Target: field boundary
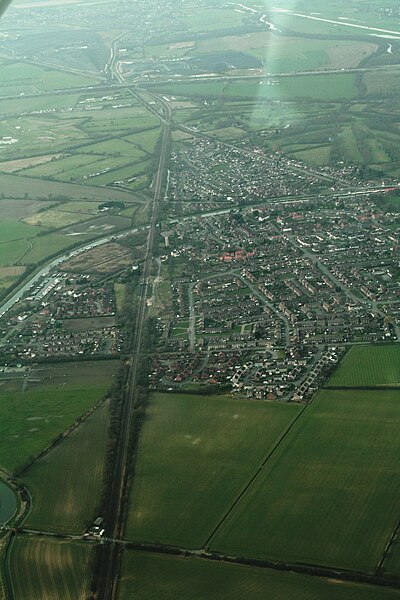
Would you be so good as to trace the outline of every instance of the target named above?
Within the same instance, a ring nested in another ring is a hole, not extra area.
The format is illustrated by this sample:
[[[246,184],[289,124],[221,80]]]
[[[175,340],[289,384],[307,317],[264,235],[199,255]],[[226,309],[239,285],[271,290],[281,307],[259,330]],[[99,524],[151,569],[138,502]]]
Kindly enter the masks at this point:
[[[312,400],[300,410],[300,412],[293,420],[277,441],[273,448],[271,449],[263,460],[261,464],[244,487],[239,493],[231,505],[219,520],[204,544],[203,549],[207,550],[218,531],[237,505],[246,493],[262,472],[268,462],[286,439],[292,430],[304,414],[307,409],[311,404]]]
[[[14,473],[14,477],[19,478],[24,475],[24,473],[38,461],[45,456],[81,425],[103,404],[111,397],[108,394],[87,411],[79,417],[65,430],[61,433],[45,448],[38,454],[30,460]]]

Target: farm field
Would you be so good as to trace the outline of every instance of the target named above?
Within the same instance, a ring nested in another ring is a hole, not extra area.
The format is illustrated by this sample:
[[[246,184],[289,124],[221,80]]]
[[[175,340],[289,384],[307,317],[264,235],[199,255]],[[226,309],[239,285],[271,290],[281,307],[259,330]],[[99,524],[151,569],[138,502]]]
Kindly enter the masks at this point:
[[[73,200],[93,200],[104,201],[113,200],[117,201],[128,202],[131,198],[130,194],[124,191],[115,189],[96,188],[96,189],[77,184],[71,184],[59,182],[43,180],[16,175],[2,175],[1,178],[9,197],[22,198],[27,194],[29,199],[37,198],[41,200],[46,199],[54,199],[58,196]]]
[[[64,212],[52,209],[47,211],[40,212],[26,219],[25,222],[29,224],[44,228],[59,228],[70,225],[83,220],[88,219],[87,215],[78,213]]]
[[[255,557],[332,566],[371,572],[375,569],[397,523],[400,482],[397,471],[397,459],[400,448],[397,426],[400,415],[400,391],[388,390],[324,390],[319,393],[311,405],[304,413],[280,448],[268,462],[260,475],[233,510],[211,542],[211,548],[224,552]]]
[[[65,236],[61,233],[49,233],[30,240],[29,249],[23,258],[18,261],[19,262],[26,265],[30,264],[34,265],[52,255],[61,252],[65,249],[77,243],[77,238]]]
[[[270,80],[269,85],[266,81],[253,83],[242,81],[227,82],[168,84],[156,86],[165,93],[170,93],[176,96],[187,96],[233,98],[249,97],[260,100],[288,100],[298,98],[311,98],[315,100],[326,100],[349,99],[356,97],[358,93],[356,82],[356,76],[352,74],[324,74],[320,75],[309,75],[281,78],[275,83]]]
[[[276,73],[302,71],[323,68],[330,69],[355,67],[365,58],[377,50],[378,46],[372,43],[358,42],[342,40],[330,40],[302,39],[301,52],[297,37],[275,35],[269,31],[263,31],[238,35],[228,35],[179,44],[167,44],[159,46],[145,46],[144,52],[146,57],[154,57],[168,59],[201,57],[206,54],[228,52],[240,52],[254,56],[262,61],[266,71],[270,73]]]
[[[101,496],[109,420],[109,410],[108,403],[104,403],[77,428],[47,454],[28,469],[21,477],[32,495],[32,510],[26,522],[26,526],[36,529],[73,533],[81,533],[96,517],[95,510],[99,503]]]
[[[136,468],[127,527],[127,537],[136,541],[149,541],[193,547],[201,546],[217,521],[239,492],[287,427],[300,411],[298,406],[277,405],[235,400],[218,396],[202,396],[159,393],[152,396],[146,415]]]
[[[12,471],[20,468],[44,449],[76,420],[104,397],[110,387],[118,363],[114,361],[96,361],[98,362],[68,363],[35,367],[30,376],[26,391],[23,391],[23,378],[1,381],[0,385],[2,401],[0,405],[0,465]]]
[[[44,111],[55,110],[59,110],[71,108],[75,105],[79,98],[79,94],[67,94],[59,95],[40,96],[25,98],[4,99],[0,97],[0,115],[2,116],[17,115],[28,112],[28,113],[40,110]]]
[[[128,550],[124,554],[118,600],[153,600],[158,597],[167,600],[223,600],[264,600],[268,598],[275,600],[359,600],[393,600],[400,598],[400,594],[397,590],[336,581],[266,569],[202,560],[195,558],[182,558],[138,552]]]
[[[11,267],[19,262],[23,257],[29,250],[30,246],[27,240],[21,240],[0,244],[0,267]]]
[[[24,239],[34,237],[40,232],[40,229],[17,220],[4,220],[2,219],[0,223],[0,245],[11,241]]]
[[[400,575],[400,542],[398,533],[390,549],[387,557],[384,563],[384,571],[387,573],[393,574],[399,577]]]
[[[327,382],[327,387],[359,387],[370,386],[374,387],[397,386],[400,388],[400,347],[397,345],[367,345],[363,346],[352,346],[340,363],[338,368]]]
[[[31,539],[18,536],[13,545],[10,561],[10,574],[15,600],[86,600],[90,590],[90,567],[94,548],[79,542],[69,542],[44,539]]]
[[[42,91],[47,91],[91,85],[97,81],[88,76],[84,77],[70,73],[61,72],[55,69],[47,68],[43,68],[35,65],[27,64],[21,62],[7,65],[0,67],[0,76],[2,84],[0,96],[6,96],[31,93]]]

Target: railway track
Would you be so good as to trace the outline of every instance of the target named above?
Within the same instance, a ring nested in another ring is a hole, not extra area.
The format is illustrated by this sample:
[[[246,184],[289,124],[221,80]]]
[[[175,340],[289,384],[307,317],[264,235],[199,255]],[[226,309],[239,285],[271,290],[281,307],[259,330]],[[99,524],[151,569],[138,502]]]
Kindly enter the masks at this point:
[[[146,314],[146,302],[149,291],[149,284],[158,216],[158,207],[160,199],[167,158],[170,134],[170,111],[164,108],[162,140],[159,163],[153,186],[153,201],[151,222],[148,235],[139,295],[137,315],[134,334],[134,344],[130,360],[130,365],[121,416],[121,429],[118,441],[117,455],[112,486],[110,493],[110,506],[106,520],[107,526],[107,533],[110,538],[119,539],[123,537],[127,513],[129,491],[132,473],[131,464],[134,427],[134,415],[138,405],[136,390],[141,355],[141,351]],[[100,567],[99,590],[99,598],[106,600],[112,599],[116,597],[121,556],[121,545],[113,543],[104,549]]]

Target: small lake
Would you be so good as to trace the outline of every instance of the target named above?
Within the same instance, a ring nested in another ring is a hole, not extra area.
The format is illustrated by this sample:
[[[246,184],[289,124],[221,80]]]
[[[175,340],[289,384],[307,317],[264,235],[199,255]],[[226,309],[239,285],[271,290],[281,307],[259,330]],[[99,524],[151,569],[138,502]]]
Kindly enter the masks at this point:
[[[17,509],[17,498],[13,490],[0,480],[0,525],[7,523],[14,515]]]

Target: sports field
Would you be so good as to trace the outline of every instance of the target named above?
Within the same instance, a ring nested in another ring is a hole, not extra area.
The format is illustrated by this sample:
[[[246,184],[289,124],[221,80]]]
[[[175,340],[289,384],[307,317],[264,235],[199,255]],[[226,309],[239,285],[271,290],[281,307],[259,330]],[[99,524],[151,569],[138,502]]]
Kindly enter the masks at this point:
[[[36,529],[49,529],[53,531],[80,533],[96,518],[95,511],[101,496],[109,420],[108,405],[107,402],[100,407],[77,428],[45,456],[34,464],[22,477],[23,482],[30,491],[32,498],[32,510],[26,522],[27,526]]]
[[[10,558],[10,576],[15,600],[86,600],[89,596],[90,587],[91,559],[93,551],[93,547],[77,542],[68,542],[56,540],[20,537],[15,540]]]
[[[371,572],[376,568],[398,520],[400,485],[398,466],[400,443],[398,424],[400,416],[400,391],[384,390],[377,392],[370,390],[326,390],[320,392],[312,404],[303,414],[283,444],[266,465],[262,472],[230,514],[211,542],[212,549],[232,554],[346,568]]]
[[[328,387],[360,387],[371,386],[375,387],[396,386],[400,386],[400,345],[361,345],[351,347],[344,357],[339,366],[327,383]]]
[[[300,411],[299,407],[292,406],[233,400],[224,397],[169,394],[154,394],[147,411],[135,471],[127,529],[127,537],[134,540],[149,541],[193,547],[201,546],[220,517],[254,472],[285,429]]]
[[[31,381],[24,392],[21,379],[11,382],[2,382],[0,410],[0,465],[10,470],[14,470],[25,464],[29,459],[34,457],[89,409],[102,399],[111,385],[117,361],[99,361],[95,363],[63,363],[45,366],[38,366],[31,374]]]
[[[125,600],[237,600],[397,600],[400,596],[397,590],[336,581],[284,572],[203,560],[195,558],[181,558],[130,551],[126,551],[123,559],[121,579],[118,600]]]

